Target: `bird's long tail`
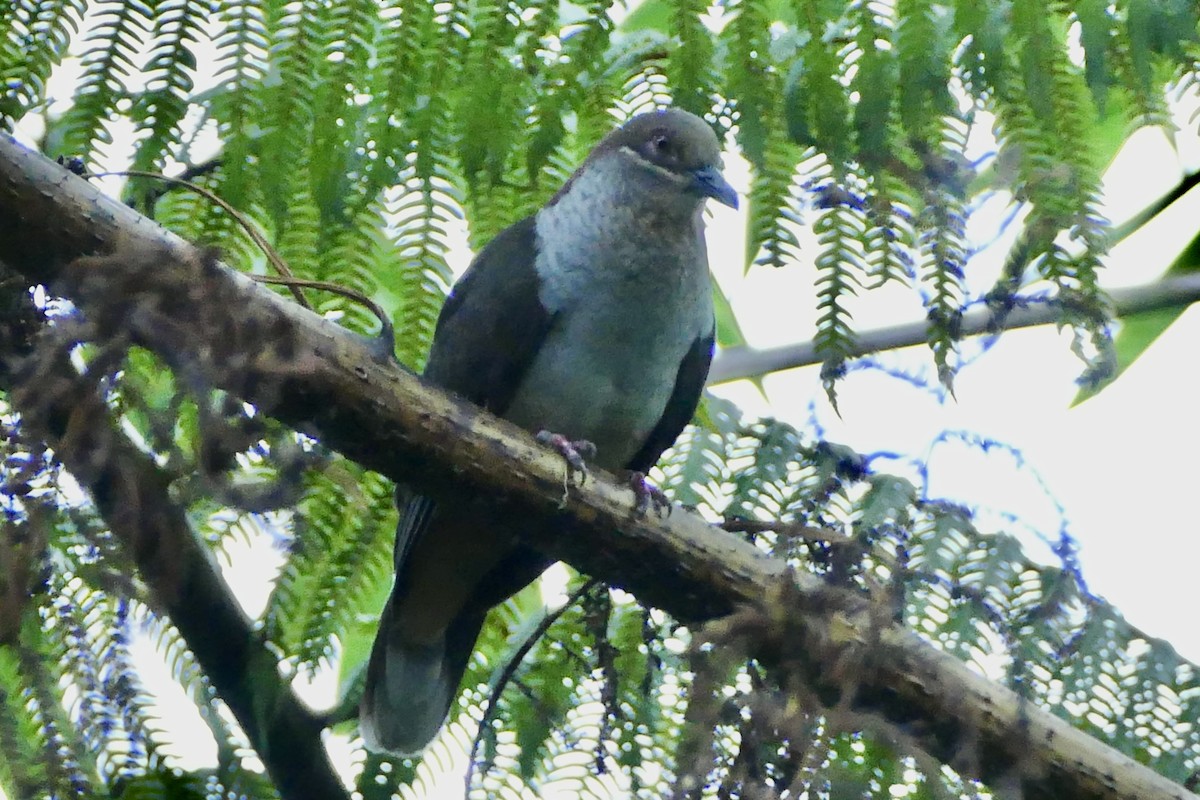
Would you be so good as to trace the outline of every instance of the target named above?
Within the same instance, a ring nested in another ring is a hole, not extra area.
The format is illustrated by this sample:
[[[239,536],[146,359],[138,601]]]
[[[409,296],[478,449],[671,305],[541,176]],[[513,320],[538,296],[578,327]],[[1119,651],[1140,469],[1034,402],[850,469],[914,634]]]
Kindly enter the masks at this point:
[[[483,614],[461,612],[436,641],[416,643],[409,641],[395,622],[393,608],[394,596],[385,607],[369,661],[365,690],[359,712],[361,733],[369,749],[407,756],[420,753],[437,734],[452,704],[483,622]]]

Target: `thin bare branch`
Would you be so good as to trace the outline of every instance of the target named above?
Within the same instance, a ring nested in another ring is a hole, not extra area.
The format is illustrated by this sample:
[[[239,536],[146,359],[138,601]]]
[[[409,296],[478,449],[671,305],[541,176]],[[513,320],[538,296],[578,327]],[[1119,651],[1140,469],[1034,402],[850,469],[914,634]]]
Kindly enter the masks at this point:
[[[760,377],[774,372],[823,363],[814,343],[807,341],[771,348],[761,349],[745,346],[722,350],[715,359],[707,382],[712,385],[743,379]],[[1112,290],[1110,294],[1117,318],[1157,309],[1185,306],[1200,300],[1200,272],[1167,279],[1136,287]],[[1063,317],[1062,308],[1053,300],[1035,300],[1003,313],[980,306],[963,313],[960,334],[964,337],[995,333],[999,331],[1059,323]],[[856,333],[855,343],[848,353],[849,358],[926,344],[930,329],[927,321],[921,321]]]

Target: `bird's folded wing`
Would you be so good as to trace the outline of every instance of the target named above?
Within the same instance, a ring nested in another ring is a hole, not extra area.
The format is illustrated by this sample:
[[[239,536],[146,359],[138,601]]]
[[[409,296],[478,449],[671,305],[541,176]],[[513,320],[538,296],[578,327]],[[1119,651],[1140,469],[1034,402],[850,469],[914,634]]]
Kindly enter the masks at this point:
[[[427,380],[497,414],[503,415],[553,324],[555,317],[540,304],[535,263],[537,248],[534,217],[529,217],[505,229],[479,253],[445,302],[437,323],[433,344],[424,375]],[[397,576],[400,581],[406,576],[403,567],[436,511],[432,499],[410,493],[397,497],[401,518],[398,526],[394,554]]]
[[[535,266],[537,247],[534,217],[529,217],[505,229],[480,252],[446,301],[439,317],[425,376],[434,383],[502,416],[554,323],[554,315],[546,310],[539,299],[539,280]]]
[[[663,451],[672,444],[692,418],[697,408],[712,360],[714,341],[714,336],[711,332],[707,337],[697,338],[680,364],[671,395],[660,419],[639,450],[627,466],[631,470],[645,473],[656,463]]]

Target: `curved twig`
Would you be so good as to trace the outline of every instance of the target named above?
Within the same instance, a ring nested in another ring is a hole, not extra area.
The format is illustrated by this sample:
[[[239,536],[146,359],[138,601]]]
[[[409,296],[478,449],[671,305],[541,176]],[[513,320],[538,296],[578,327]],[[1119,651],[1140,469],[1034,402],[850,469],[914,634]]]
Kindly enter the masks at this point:
[[[285,261],[244,214],[213,192],[188,180],[167,176],[156,172],[137,170],[123,170],[94,173],[86,173],[83,177],[91,178],[113,176],[149,178],[184,187],[214,203],[231,215],[250,238],[262,251],[267,259],[280,275],[287,279],[298,280]],[[308,310],[313,309],[296,285],[287,284],[298,303]]]
[[[489,688],[488,696],[478,728],[472,742],[465,778],[466,795],[470,794],[473,784],[479,749],[484,735],[496,713],[499,698],[507,686],[511,682],[524,659],[549,628],[593,588],[602,582],[596,578],[590,578],[570,594],[562,606],[547,614],[514,652]]]
[[[395,338],[393,323],[382,306],[364,294],[357,291],[333,282],[286,277],[251,275],[251,279],[260,283],[282,285],[294,289],[302,287],[331,292],[355,301],[368,308],[379,320],[381,327],[378,336],[384,352],[389,355],[394,352]]]

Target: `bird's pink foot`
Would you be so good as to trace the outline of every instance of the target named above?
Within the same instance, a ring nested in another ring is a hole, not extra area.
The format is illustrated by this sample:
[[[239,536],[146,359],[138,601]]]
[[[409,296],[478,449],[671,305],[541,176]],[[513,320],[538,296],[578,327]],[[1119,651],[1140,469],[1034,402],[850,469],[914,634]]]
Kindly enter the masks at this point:
[[[637,471],[630,471],[628,475],[628,484],[635,494],[636,502],[636,511],[639,516],[644,516],[652,506],[659,516],[666,516],[670,514],[672,503],[663,491],[648,481],[645,473]]]
[[[592,442],[585,440],[570,440],[565,436],[546,430],[541,430],[534,436],[539,443],[554,450],[562,456],[567,465],[567,484],[573,482],[576,475],[580,476],[579,483],[581,487],[586,480],[587,472],[587,460],[595,458],[596,448]]]

